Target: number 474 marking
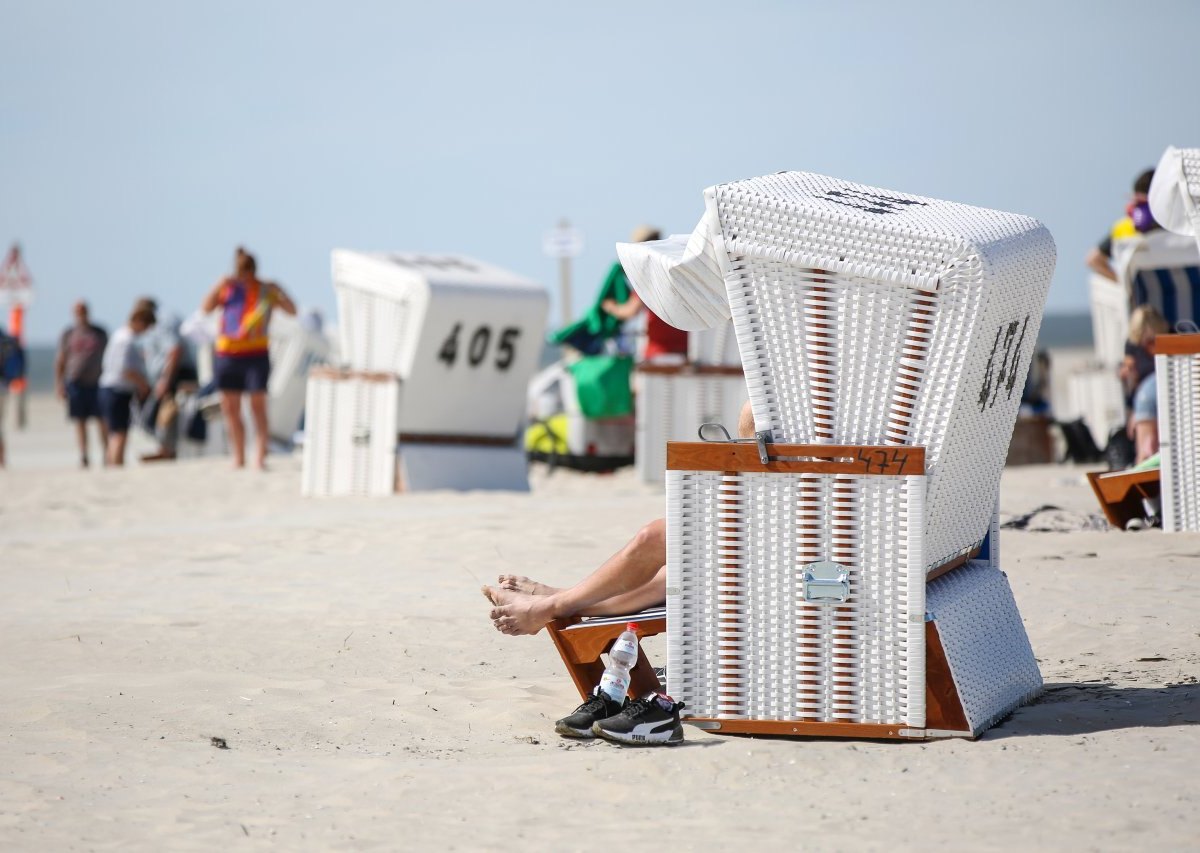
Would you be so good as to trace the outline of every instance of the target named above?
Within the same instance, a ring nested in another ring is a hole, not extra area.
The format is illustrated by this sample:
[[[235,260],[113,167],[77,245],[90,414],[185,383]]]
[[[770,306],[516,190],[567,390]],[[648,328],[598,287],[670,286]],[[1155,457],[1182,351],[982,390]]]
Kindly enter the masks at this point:
[[[493,335],[492,327],[485,324],[476,328],[468,340],[466,351],[466,361],[470,367],[477,368],[486,360]],[[521,334],[521,329],[514,327],[506,327],[500,331],[496,348],[497,354],[493,365],[501,371],[507,371],[514,362],[516,355],[516,343]],[[460,347],[459,341],[462,331],[463,323],[459,322],[455,324],[441,346],[437,358],[451,369],[457,361]]]

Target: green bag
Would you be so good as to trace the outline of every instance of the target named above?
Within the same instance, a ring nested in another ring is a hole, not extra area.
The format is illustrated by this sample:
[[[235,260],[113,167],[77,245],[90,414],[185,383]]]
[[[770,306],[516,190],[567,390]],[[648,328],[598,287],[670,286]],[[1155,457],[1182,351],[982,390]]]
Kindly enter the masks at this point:
[[[579,359],[568,367],[576,383],[578,401],[585,417],[592,419],[618,417],[631,414],[633,410],[630,380],[633,366],[632,358],[624,355],[596,355]]]

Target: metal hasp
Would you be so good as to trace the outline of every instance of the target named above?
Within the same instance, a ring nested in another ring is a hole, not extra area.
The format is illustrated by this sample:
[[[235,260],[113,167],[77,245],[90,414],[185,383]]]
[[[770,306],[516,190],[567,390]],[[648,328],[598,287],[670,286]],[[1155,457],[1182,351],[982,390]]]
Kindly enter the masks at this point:
[[[803,594],[806,601],[818,604],[834,604],[847,602],[850,594],[849,573],[845,567],[833,561],[824,560],[808,564],[804,567],[803,584]]]

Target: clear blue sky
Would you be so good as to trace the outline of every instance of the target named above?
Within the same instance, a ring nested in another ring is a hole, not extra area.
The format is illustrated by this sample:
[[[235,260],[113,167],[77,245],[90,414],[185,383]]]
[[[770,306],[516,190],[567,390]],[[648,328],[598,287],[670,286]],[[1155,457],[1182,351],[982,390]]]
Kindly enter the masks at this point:
[[[258,255],[261,272],[288,287],[300,302],[334,312],[328,253],[333,247],[463,252],[514,270],[555,287],[556,263],[541,254],[542,233],[565,215],[582,230],[588,247],[576,264],[575,307],[590,299],[620,240],[642,220],[675,232],[689,232],[702,212],[701,189],[712,184],[787,169],[811,170],[879,186],[1030,214],[1044,220],[1057,240],[1060,260],[1048,307],[1054,311],[1083,310],[1087,302],[1082,256],[1121,212],[1132,178],[1168,145],[1200,146],[1200,2],[754,2],[297,2],[0,2],[5,37],[0,55],[0,242],[21,241],[38,289],[29,320],[30,340],[46,343],[67,322],[71,300],[86,296],[99,320],[115,326],[142,293],[186,314],[230,263],[232,248],[242,242]]]

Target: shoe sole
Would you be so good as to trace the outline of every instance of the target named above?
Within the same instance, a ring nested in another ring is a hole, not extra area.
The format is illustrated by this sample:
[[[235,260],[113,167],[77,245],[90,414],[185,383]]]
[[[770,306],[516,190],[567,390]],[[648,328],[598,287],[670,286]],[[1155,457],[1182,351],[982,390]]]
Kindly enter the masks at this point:
[[[645,736],[627,735],[606,731],[597,724],[592,729],[593,734],[609,742],[631,746],[672,746],[684,741],[684,735],[682,727],[678,723],[666,739],[658,740],[649,740]]]
[[[592,729],[576,729],[566,724],[562,721],[558,721],[555,727],[555,731],[562,736],[581,739],[594,739],[595,735]]]

